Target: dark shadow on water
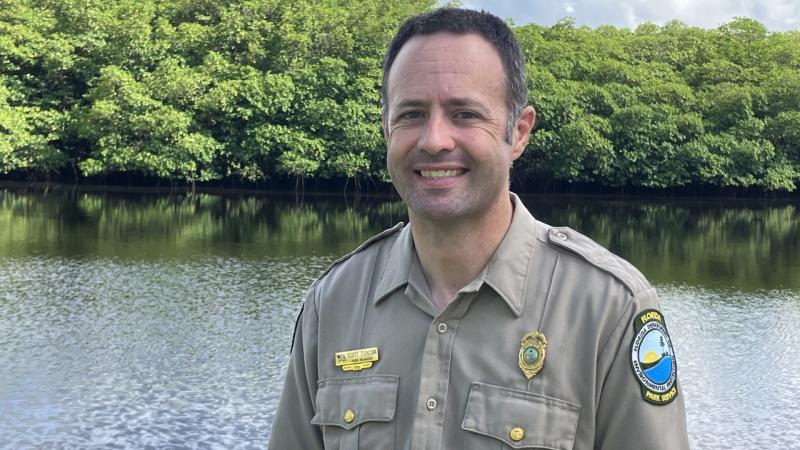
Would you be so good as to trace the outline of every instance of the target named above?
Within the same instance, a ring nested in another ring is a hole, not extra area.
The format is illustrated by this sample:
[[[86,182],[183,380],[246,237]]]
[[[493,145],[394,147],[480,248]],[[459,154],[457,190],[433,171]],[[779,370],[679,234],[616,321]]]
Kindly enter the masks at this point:
[[[249,259],[313,256],[334,257],[349,252],[370,236],[407,219],[405,207],[398,197],[307,193],[298,202],[293,192],[278,193],[227,191],[217,193],[203,192],[166,195],[150,190],[118,192],[60,189],[0,188],[0,257],[114,258],[139,260],[190,259],[206,256],[236,257]],[[634,263],[653,282],[740,289],[800,289],[800,207],[793,201],[658,199],[582,196],[522,196],[523,200],[537,219],[552,225],[571,226]]]

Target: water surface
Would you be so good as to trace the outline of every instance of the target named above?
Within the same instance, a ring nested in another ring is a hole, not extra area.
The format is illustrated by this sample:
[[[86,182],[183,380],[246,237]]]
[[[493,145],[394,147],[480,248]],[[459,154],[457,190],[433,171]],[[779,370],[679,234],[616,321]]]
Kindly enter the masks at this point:
[[[373,234],[404,219],[404,208],[397,200],[308,198],[301,204],[286,196],[172,196],[6,191],[0,193],[0,448],[264,448],[283,379],[296,314],[308,284],[335,259]],[[800,412],[793,399],[800,386],[796,368],[800,357],[800,209],[796,204],[684,203],[557,197],[524,197],[525,202],[539,220],[572,226],[634,262],[660,289],[663,309],[673,338],[687,407],[692,448],[700,449],[800,448]]]

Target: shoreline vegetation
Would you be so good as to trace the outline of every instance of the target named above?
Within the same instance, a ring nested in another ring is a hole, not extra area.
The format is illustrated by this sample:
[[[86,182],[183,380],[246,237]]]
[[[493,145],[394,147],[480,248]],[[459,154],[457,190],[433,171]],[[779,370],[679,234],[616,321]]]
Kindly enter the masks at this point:
[[[59,186],[141,186],[161,192],[194,191],[198,189],[357,192],[390,195],[380,123],[379,89],[385,45],[404,18],[435,7],[435,0],[344,2],[340,0],[122,0],[96,1],[4,0],[0,17],[0,185]],[[677,21],[628,29],[611,26],[579,27],[568,17],[550,27],[532,24],[513,27],[527,58],[530,103],[537,109],[538,121],[531,142],[512,172],[512,189],[522,193],[591,193],[660,196],[796,197],[800,174],[800,31],[771,32],[754,19],[738,18],[713,30],[691,27]]]

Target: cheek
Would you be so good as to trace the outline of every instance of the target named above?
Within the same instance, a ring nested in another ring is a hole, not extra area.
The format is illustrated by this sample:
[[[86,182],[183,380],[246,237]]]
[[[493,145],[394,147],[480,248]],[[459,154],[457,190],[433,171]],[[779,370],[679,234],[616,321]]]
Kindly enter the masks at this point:
[[[387,141],[387,149],[386,158],[387,168],[390,176],[394,177],[397,168],[403,165],[404,156],[402,156],[406,153],[402,151],[398,145],[398,142],[394,139],[390,139],[392,140]]]
[[[418,141],[416,135],[413,131],[406,129],[394,129],[391,133],[386,141],[387,149],[387,159],[389,160],[402,158],[412,149],[413,149]]]
[[[397,128],[391,129],[387,139],[387,143],[397,147],[407,146],[411,142],[416,142],[419,138],[419,131],[412,127],[395,127]]]
[[[476,149],[481,149],[482,151],[495,150],[499,150],[503,143],[493,131],[495,131],[487,127],[473,127],[471,128],[463,129],[460,134],[459,139],[465,146]]]

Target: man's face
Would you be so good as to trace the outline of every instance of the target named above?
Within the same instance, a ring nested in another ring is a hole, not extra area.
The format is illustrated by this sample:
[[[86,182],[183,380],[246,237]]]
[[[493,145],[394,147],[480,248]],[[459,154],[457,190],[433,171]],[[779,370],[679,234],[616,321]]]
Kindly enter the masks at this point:
[[[499,55],[490,42],[476,34],[437,33],[432,35],[415,36],[404,45],[396,57],[388,78],[387,109],[383,121],[388,150],[387,167],[395,187],[408,206],[410,216],[437,222],[448,222],[478,218],[490,213],[501,201],[508,202],[508,176],[511,162],[523,152],[533,121],[531,116],[527,133],[517,125],[511,145],[505,141],[507,113],[505,76]]]

